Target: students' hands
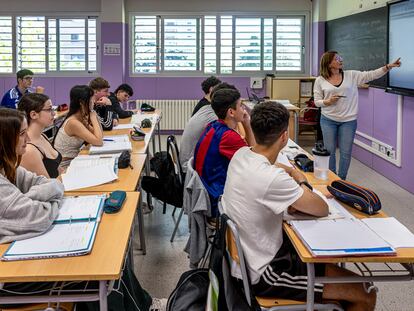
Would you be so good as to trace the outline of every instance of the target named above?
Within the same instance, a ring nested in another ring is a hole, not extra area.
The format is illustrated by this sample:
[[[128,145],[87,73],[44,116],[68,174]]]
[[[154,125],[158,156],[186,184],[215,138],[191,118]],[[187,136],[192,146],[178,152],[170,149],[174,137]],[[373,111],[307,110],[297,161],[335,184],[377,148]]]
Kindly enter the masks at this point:
[[[44,94],[44,89],[45,91],[44,87],[40,86],[37,86],[35,90],[37,90],[35,92],[39,94]]]
[[[289,206],[287,210],[288,214],[293,214],[297,211],[294,207],[290,206]]]
[[[98,99],[95,103],[97,105],[107,106],[112,105],[111,101],[106,97],[102,97]]]
[[[113,119],[113,127],[114,127],[118,126],[119,122],[118,119]]]
[[[244,109],[243,120],[241,121],[244,127],[249,126],[250,126],[250,117],[249,113],[245,110]]]
[[[329,106],[337,102],[339,98],[339,95],[337,94],[333,94],[335,95],[331,95],[328,99],[326,99],[322,102],[327,106]]]
[[[401,62],[400,59],[402,58],[399,58],[397,59],[392,63],[386,65],[387,69],[389,70],[395,67],[399,67],[401,66]]]
[[[291,177],[298,183],[302,182],[303,181],[307,181],[307,179],[305,175],[300,171],[296,169],[294,170],[292,170]]]

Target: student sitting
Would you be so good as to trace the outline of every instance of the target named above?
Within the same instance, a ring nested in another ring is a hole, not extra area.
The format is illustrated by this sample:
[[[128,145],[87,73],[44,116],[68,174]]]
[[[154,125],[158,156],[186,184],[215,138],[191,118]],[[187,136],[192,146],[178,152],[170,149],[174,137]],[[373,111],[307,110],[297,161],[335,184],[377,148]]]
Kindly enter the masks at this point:
[[[228,165],[235,152],[242,147],[249,145],[252,146],[255,142],[250,124],[250,116],[245,110],[241,103],[240,94],[237,90],[231,89],[221,89],[214,92],[211,105],[218,118],[218,120],[208,124],[201,136],[196,146],[194,154],[194,166],[209,194],[213,216],[217,215],[217,205],[219,196],[223,193],[224,186],[226,178]],[[238,122],[241,122],[246,132],[246,140],[244,140],[236,130]]]
[[[28,126],[24,113],[13,109],[0,109],[0,239],[0,243],[8,243],[13,241],[25,239],[39,235],[47,231],[59,213],[59,207],[64,191],[63,185],[59,181],[34,174],[19,166],[20,158],[25,152],[27,144],[30,140],[28,134]],[[153,299],[140,285],[134,274],[131,264],[128,259],[121,278],[114,286],[115,290],[108,296],[109,310],[144,310],[163,311],[166,300]],[[98,282],[62,282],[4,283],[0,288],[0,296],[23,295],[29,292],[35,292],[39,295],[48,295],[52,291],[94,289],[98,288]],[[99,302],[90,303],[81,303],[77,306],[77,310],[98,310]]]
[[[187,163],[190,158],[193,157],[195,147],[203,131],[208,124],[218,119],[218,118],[214,111],[209,103],[198,110],[198,112],[191,117],[187,123],[183,132],[181,139],[179,156],[181,165],[185,174],[187,171]],[[232,85],[224,82],[215,86],[211,93],[214,94],[215,91],[226,88],[229,89],[237,89]]]
[[[193,110],[192,115],[193,116],[203,107],[207,105],[210,105],[211,101],[211,93],[213,89],[216,85],[220,84],[221,82],[219,79],[214,76],[211,76],[202,82],[201,86],[203,91],[206,95],[198,102]]]
[[[64,121],[58,130],[54,138],[53,145],[61,154],[63,158],[63,161],[61,165],[64,168],[68,166],[71,160],[77,156],[81,147],[85,142],[97,146],[103,146],[103,134],[101,126],[96,113],[93,109],[94,101],[93,94],[93,90],[89,87],[85,85],[79,85],[73,87],[70,92],[70,104],[69,111]]]
[[[28,134],[28,128],[26,119],[24,113],[13,109],[0,109],[0,225],[0,243],[6,243],[16,240],[20,240],[39,235],[46,231],[58,215],[60,200],[63,196],[64,189],[62,184],[58,181],[54,179],[48,179],[28,171],[24,167],[19,166],[21,158],[25,152],[27,144],[30,140]]]
[[[224,211],[238,226],[242,247],[245,254],[251,281],[253,285],[254,295],[261,296],[272,296],[282,298],[306,301],[307,279],[306,263],[301,262],[288,238],[283,235],[282,218],[285,211],[293,212],[297,211],[318,217],[326,216],[328,212],[328,206],[321,197],[311,191],[305,176],[298,170],[275,163],[279,153],[288,141],[288,129],[289,113],[283,105],[271,102],[256,105],[251,114],[251,125],[257,143],[253,148],[244,147],[237,151],[229,165],[222,201]],[[345,302],[348,310],[374,310],[376,297],[374,291],[367,295],[362,284],[315,284],[315,301],[328,300],[336,300]],[[348,276],[352,273],[335,265],[322,265],[315,265],[316,276]]]
[[[27,144],[26,151],[22,157],[20,165],[30,171],[38,175],[42,175],[49,178],[55,178],[59,176],[59,166],[62,160],[62,156],[51,144],[48,139],[43,133],[44,129],[54,123],[54,111],[52,107],[52,103],[48,96],[41,94],[31,93],[23,96],[18,105],[18,109],[26,114],[26,118],[28,123],[28,128],[27,132],[31,142]]]
[[[121,103],[126,103],[131,96],[133,96],[133,89],[127,84],[122,84],[113,92],[115,93],[110,93],[110,96],[108,97],[112,104],[112,108],[115,113],[116,113],[118,117],[122,119],[130,117],[133,115],[133,111],[123,110],[121,106]]]
[[[17,85],[6,92],[3,97],[1,102],[0,107],[10,108],[14,109],[17,108],[17,105],[22,96],[32,92],[31,89],[34,77],[34,73],[28,69],[23,69],[16,72],[17,80]],[[44,88],[39,85],[36,89],[36,93],[43,93]]]
[[[109,94],[110,96],[109,90],[110,86],[107,80],[100,77],[90,80],[89,87],[94,91],[94,109],[97,113],[100,122],[102,126],[103,130],[112,130],[113,127],[118,125],[118,117],[113,108],[111,102],[108,98]]]

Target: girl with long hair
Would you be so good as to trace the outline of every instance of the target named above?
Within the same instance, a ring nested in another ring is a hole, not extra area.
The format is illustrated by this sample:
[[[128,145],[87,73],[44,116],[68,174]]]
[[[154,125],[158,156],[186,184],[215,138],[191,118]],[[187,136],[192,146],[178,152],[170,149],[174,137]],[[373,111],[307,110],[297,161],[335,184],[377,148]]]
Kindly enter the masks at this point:
[[[59,166],[62,160],[62,156],[51,144],[48,139],[43,133],[46,127],[53,125],[55,113],[53,109],[51,100],[44,94],[31,93],[23,96],[19,102],[18,109],[26,114],[26,118],[28,123],[28,129],[27,131],[30,141],[27,145],[26,151],[22,157],[21,167],[22,166],[38,175],[42,175],[49,178],[55,178],[59,176]]]
[[[94,93],[92,89],[85,85],[77,85],[72,88],[70,92],[70,106],[69,111],[64,121],[58,130],[54,138],[53,143],[54,147],[62,154],[63,160],[61,166],[63,167],[67,167],[72,159],[77,156],[83,144],[86,143],[96,146],[103,146],[103,134],[101,126],[96,113],[93,109],[94,103]]]
[[[27,133],[28,128],[26,119],[23,113],[14,109],[0,109],[0,225],[0,243],[4,243],[16,240],[20,240],[39,235],[46,231],[50,226],[58,214],[60,201],[63,196],[64,189],[62,184],[56,180],[37,175],[20,166],[21,159],[26,150],[27,144],[30,140]]]

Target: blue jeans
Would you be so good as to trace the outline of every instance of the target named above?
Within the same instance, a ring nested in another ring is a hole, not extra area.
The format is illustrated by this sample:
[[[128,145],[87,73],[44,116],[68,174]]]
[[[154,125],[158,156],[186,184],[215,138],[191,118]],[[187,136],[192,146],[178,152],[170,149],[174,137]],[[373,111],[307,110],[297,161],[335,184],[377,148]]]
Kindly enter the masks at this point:
[[[357,126],[357,120],[345,122],[336,122],[322,115],[321,117],[320,124],[322,129],[325,148],[330,152],[329,169],[335,173],[336,173],[336,146],[339,146],[340,155],[338,176],[345,181],[350,164],[353,144],[353,142]]]

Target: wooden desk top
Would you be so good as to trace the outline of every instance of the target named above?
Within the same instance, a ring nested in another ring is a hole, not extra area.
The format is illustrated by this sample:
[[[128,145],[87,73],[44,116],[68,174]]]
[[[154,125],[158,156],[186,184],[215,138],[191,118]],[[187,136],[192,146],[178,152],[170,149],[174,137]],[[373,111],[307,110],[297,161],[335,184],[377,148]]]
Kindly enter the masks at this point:
[[[114,280],[119,279],[124,260],[125,253],[127,249],[131,229],[140,193],[138,192],[128,192],[126,200],[123,207],[119,213],[115,214],[103,214],[98,230],[95,242],[91,253],[84,256],[60,258],[6,262],[0,262],[0,282],[16,282],[61,281],[104,280]],[[10,244],[4,244],[0,246],[0,252],[2,255]],[[94,194],[95,193],[76,193],[79,195]]]
[[[123,169],[119,169],[118,174],[118,179],[113,182],[91,187],[84,188],[76,190],[76,192],[88,192],[93,191],[110,192],[115,190],[132,191],[136,191],[136,190],[141,173],[145,165],[146,155],[142,154],[132,153],[131,156],[131,164],[133,168],[132,170],[130,167]],[[73,192],[66,192],[67,195],[73,195]]]
[[[288,236],[294,246],[302,261],[306,263],[330,263],[353,262],[375,262],[382,263],[386,262],[391,263],[414,263],[414,248],[402,248],[396,249],[397,255],[395,256],[360,256],[338,257],[314,257],[289,224],[284,223],[283,226],[285,232]],[[388,215],[382,211],[375,215],[369,216],[340,202],[339,203],[343,206],[354,216],[359,219],[364,218],[371,217],[375,218],[380,217],[388,217]],[[315,188],[323,193],[327,193],[326,186],[322,185],[315,185]]]

